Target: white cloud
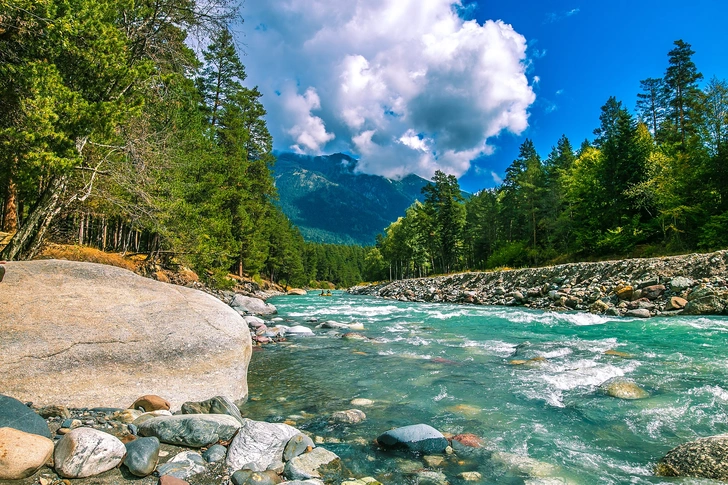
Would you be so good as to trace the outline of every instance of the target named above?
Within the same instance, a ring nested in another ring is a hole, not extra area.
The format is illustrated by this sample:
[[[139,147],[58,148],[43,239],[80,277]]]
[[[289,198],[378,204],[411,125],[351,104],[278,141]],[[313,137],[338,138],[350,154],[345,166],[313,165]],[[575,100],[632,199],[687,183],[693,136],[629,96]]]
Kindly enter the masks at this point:
[[[317,152],[330,141],[334,139],[336,135],[327,132],[323,120],[313,115],[312,111],[321,109],[320,99],[315,89],[310,87],[302,96],[291,90],[286,90],[282,95],[283,108],[291,115],[290,123],[292,126],[286,131],[295,142],[289,147],[298,153]]]
[[[536,97],[527,78],[526,39],[502,21],[468,22],[458,15],[459,0],[287,0],[248,0],[244,6],[246,42],[248,80],[262,89],[271,131],[278,148],[289,147],[303,153],[349,151],[361,156],[361,170],[395,177],[414,172],[429,178],[437,168],[458,175],[468,170],[471,159],[493,152],[487,141],[506,130],[518,134],[528,128],[528,110]]]
[[[503,182],[503,178],[499,176],[496,172],[492,171],[490,173],[494,182],[497,184],[495,185],[501,185]]]
[[[544,22],[546,24],[550,23],[554,23],[569,17],[576,15],[580,12],[580,8],[575,8],[562,12],[554,12],[548,13]]]

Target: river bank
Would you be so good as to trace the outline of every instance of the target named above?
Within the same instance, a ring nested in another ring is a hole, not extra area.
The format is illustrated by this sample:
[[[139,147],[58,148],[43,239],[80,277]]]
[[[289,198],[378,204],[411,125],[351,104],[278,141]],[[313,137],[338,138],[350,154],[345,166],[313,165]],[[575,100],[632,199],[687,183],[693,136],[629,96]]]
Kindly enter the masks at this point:
[[[395,300],[417,302],[441,302],[501,306],[517,306],[552,311],[567,311],[574,310],[606,315],[645,318],[653,316],[696,315],[723,315],[728,305],[728,250],[705,254],[694,254],[668,257],[596,262],[575,263],[546,267],[502,271],[466,273],[434,277],[404,280],[351,288],[347,291],[352,294],[369,295]]]

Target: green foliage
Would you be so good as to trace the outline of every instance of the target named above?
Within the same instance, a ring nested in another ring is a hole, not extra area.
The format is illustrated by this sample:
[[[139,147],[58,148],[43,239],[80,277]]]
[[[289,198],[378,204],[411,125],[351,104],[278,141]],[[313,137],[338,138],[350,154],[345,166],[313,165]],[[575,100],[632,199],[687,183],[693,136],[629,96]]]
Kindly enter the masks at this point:
[[[399,278],[460,269],[477,269],[534,265],[578,259],[668,253],[697,249],[728,248],[728,86],[724,80],[712,79],[701,92],[697,83],[702,78],[691,58],[693,54],[689,44],[678,40],[668,55],[668,67],[664,77],[642,80],[637,106],[637,120],[615,97],[610,97],[602,108],[593,142],[586,140],[576,153],[564,135],[543,162],[529,139],[521,145],[518,158],[507,168],[503,185],[476,194],[467,201],[447,197],[450,178],[439,172],[426,189],[426,204],[409,209],[404,217],[389,226],[367,258],[370,279]]]

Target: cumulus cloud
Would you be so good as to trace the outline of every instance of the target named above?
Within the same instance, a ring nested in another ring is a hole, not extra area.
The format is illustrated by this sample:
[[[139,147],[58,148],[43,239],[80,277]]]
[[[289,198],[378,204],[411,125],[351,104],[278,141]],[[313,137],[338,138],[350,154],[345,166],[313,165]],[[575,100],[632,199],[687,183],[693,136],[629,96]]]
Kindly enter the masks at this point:
[[[468,170],[473,159],[493,152],[492,139],[505,130],[520,135],[528,126],[528,110],[536,98],[526,75],[528,65],[526,39],[504,22],[465,20],[461,3],[451,0],[279,0],[275,2],[247,1],[243,9],[248,79],[261,88],[276,146],[304,153],[347,151],[361,157],[360,170],[396,178],[413,172],[429,178],[437,168],[458,175]]]

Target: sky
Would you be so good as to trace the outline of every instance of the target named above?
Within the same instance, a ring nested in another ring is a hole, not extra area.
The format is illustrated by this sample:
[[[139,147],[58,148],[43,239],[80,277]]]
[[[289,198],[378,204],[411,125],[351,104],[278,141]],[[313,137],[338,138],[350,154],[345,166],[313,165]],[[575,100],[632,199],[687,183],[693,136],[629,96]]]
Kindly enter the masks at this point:
[[[674,41],[681,38],[693,46],[695,63],[707,82],[712,76],[728,80],[728,45],[723,34],[728,24],[728,2],[721,0],[609,0],[520,0],[244,0],[241,11],[244,22],[233,30],[248,77],[244,84],[260,88],[275,149],[315,155],[342,152],[358,157],[360,171],[395,178],[414,173],[429,179],[437,169],[458,176],[462,189],[471,192],[498,185],[526,137],[532,139],[540,156],[545,157],[564,133],[576,148],[598,127],[600,108],[612,95],[633,111],[641,79],[663,76]]]

